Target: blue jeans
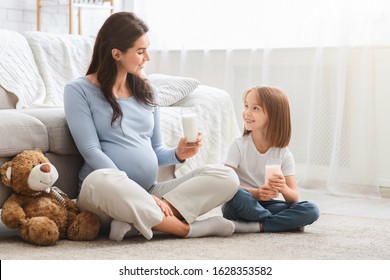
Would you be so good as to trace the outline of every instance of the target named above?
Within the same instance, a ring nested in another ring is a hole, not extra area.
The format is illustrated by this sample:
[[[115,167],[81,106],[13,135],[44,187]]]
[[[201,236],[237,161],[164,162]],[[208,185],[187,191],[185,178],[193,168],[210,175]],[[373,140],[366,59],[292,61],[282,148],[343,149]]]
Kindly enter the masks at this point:
[[[248,190],[243,189],[239,189],[235,196],[222,207],[223,216],[230,220],[250,222],[257,222],[262,223],[264,232],[280,232],[293,230],[305,226],[314,222],[319,218],[319,209],[313,202],[303,201],[295,203],[287,203],[284,201],[278,200],[260,201],[256,200]]]

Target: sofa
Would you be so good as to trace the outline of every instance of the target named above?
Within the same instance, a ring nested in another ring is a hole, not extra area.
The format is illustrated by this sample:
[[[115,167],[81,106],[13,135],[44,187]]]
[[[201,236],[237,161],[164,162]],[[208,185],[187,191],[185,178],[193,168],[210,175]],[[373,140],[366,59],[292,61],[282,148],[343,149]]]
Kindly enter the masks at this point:
[[[55,184],[72,198],[76,198],[78,194],[78,172],[83,162],[69,131],[64,114],[62,99],[64,85],[73,79],[85,74],[92,52],[94,37],[63,34],[55,34],[33,31],[21,33],[0,29],[0,165],[12,158],[23,150],[40,149],[58,169],[59,178]],[[199,166],[209,163],[221,163],[231,140],[239,135],[239,131],[231,99],[228,93],[220,89],[202,84],[198,80],[188,77],[173,76],[160,73],[153,73],[146,76],[159,94],[159,102],[161,114],[161,126],[163,138],[166,145],[175,147],[182,134],[181,113],[183,107],[193,107],[197,112],[200,119],[199,128],[202,132],[204,145],[197,155],[181,164],[160,168],[158,180],[164,180],[180,176]],[[0,207],[10,194],[10,189],[0,183]]]

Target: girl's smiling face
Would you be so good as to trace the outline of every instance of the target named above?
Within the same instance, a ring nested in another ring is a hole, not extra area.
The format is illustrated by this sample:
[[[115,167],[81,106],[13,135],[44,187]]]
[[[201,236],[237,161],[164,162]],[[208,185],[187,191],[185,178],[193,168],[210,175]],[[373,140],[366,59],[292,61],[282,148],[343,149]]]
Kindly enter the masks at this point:
[[[245,97],[244,106],[244,110],[242,114],[244,121],[244,126],[246,130],[250,131],[259,130],[263,130],[267,128],[268,122],[268,116],[267,114],[260,105],[256,92],[257,91],[251,90]]]

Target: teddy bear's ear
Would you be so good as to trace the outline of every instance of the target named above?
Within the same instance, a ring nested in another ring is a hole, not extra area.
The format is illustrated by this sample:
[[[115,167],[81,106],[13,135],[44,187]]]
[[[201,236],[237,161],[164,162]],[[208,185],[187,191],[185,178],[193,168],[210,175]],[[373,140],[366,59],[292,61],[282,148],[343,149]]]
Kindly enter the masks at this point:
[[[12,161],[11,161],[4,163],[1,167],[1,178],[4,185],[10,187],[11,185],[11,181],[12,165]]]

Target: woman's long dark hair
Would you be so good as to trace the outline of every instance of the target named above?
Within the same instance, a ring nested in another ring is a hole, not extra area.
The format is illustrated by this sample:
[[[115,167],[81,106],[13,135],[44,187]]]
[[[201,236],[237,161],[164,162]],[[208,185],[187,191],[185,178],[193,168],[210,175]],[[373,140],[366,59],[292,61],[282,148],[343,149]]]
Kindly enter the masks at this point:
[[[111,15],[105,22],[99,31],[97,35],[93,51],[92,60],[87,71],[87,75],[96,73],[98,82],[103,93],[113,110],[111,125],[117,120],[121,120],[123,113],[120,106],[114,96],[112,91],[117,73],[116,63],[112,55],[112,49],[117,49],[122,52],[126,52],[130,48],[134,46],[135,41],[148,32],[148,26],[132,12],[119,12]],[[132,93],[136,100],[146,105],[155,105],[153,93],[150,85],[142,78],[129,73],[127,75],[127,82]]]

